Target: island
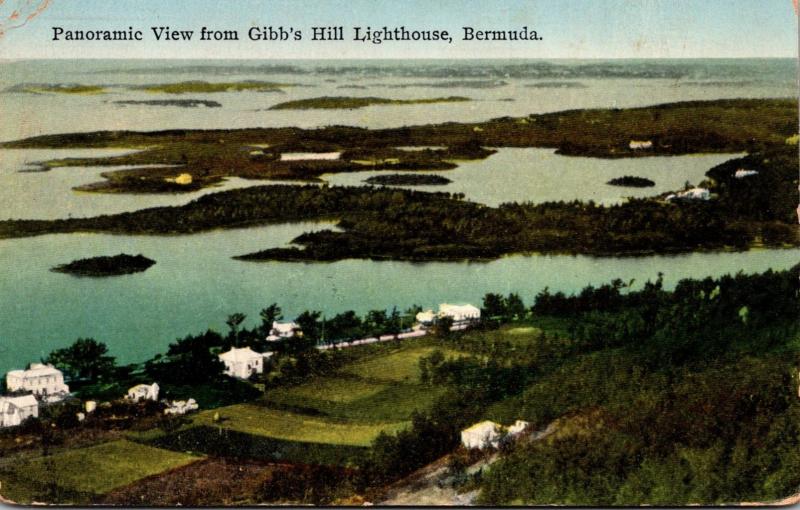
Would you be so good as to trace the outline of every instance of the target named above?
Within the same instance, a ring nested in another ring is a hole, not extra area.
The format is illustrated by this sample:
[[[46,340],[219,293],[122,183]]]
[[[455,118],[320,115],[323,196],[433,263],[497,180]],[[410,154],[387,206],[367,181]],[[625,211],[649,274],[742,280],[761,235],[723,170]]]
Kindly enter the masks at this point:
[[[65,273],[77,276],[102,277],[115,276],[143,272],[155,264],[155,261],[148,258],[140,254],[134,256],[126,254],[120,254],[113,256],[101,256],[75,260],[69,263],[56,266],[51,271]]]
[[[208,82],[207,81],[187,81],[175,83],[143,85],[135,88],[146,92],[157,93],[179,94],[190,93],[210,93],[250,91],[265,92],[273,92],[280,91],[282,88],[292,86],[291,84],[268,82],[253,80],[248,80],[236,82]]]
[[[649,179],[641,177],[635,176],[630,176],[626,175],[626,176],[615,178],[610,180],[606,184],[614,186],[627,187],[651,187],[655,186],[655,182]]]
[[[420,99],[411,99],[405,100],[374,97],[326,96],[320,97],[283,102],[268,108],[271,110],[288,110],[327,109],[357,109],[375,105],[406,105],[463,102],[470,101],[468,97],[455,96]]]
[[[33,83],[23,83],[5,89],[4,92],[16,93],[39,94],[57,93],[64,94],[80,95],[93,94],[102,94],[106,92],[105,86],[74,84],[55,84]]]
[[[176,191],[202,188],[230,176],[257,179],[317,180],[324,173],[376,170],[439,170],[456,168],[456,160],[486,158],[498,147],[554,147],[559,154],[612,158],[701,153],[748,153],[707,171],[713,200],[675,204],[660,197],[633,199],[609,207],[580,202],[502,204],[494,208],[466,201],[460,195],[373,187],[257,186],[208,194],[182,206],[154,208],[96,217],[52,220],[0,220],[0,238],[24,237],[50,233],[97,232],[128,234],[190,234],[220,228],[237,228],[295,221],[336,221],[340,230],[307,233],[294,240],[294,247],[274,248],[241,255],[242,260],[325,261],[359,258],[414,261],[489,260],[513,253],[562,253],[596,255],[637,255],[708,250],[743,250],[757,246],[799,246],[800,234],[797,223],[797,146],[790,142],[796,135],[796,101],[779,99],[739,99],[676,103],[631,109],[581,110],[496,119],[479,123],[448,123],[375,130],[340,126],[316,129],[268,128],[221,130],[115,131],[46,135],[0,144],[4,148],[86,148],[125,147],[145,149],[120,156],[53,160],[43,163],[45,169],[66,166],[158,165],[104,173],[106,181],[92,191],[141,192],[171,187]],[[758,171],[765,184],[756,188],[734,177],[740,167]],[[277,159],[282,153],[339,153],[336,159]],[[634,147],[633,140],[653,141],[647,148]],[[433,147],[445,148],[404,151],[397,147]],[[252,147],[269,146],[269,155]]]
[[[445,185],[451,183],[451,180],[438,175],[424,174],[389,174],[387,175],[378,175],[367,178],[364,182],[369,184],[382,185]]]
[[[557,81],[547,81],[543,82],[537,82],[524,85],[529,88],[548,89],[583,89],[588,87],[581,82],[563,81],[565,82]]]
[[[169,100],[124,100],[114,101],[114,104],[122,106],[134,105],[155,106],[173,106],[187,108],[206,107],[215,108],[223,106],[219,102],[207,100],[195,99],[171,99]]]

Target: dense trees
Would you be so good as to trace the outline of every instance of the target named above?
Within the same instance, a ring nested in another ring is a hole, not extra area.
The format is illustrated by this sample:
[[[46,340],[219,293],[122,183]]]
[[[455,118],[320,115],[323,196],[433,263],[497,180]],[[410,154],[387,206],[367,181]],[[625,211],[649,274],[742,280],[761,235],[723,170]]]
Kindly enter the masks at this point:
[[[115,358],[108,355],[108,349],[106,345],[91,338],[80,338],[68,347],[52,351],[43,361],[53,365],[64,373],[67,379],[92,384],[113,374],[115,366]]]
[[[673,292],[663,291],[657,283],[638,291],[621,294],[619,283],[598,289],[589,288],[572,298],[542,293],[533,308],[571,317],[574,340],[569,357],[536,375],[505,412],[542,426],[558,418],[558,432],[546,440],[524,444],[492,468],[483,481],[482,502],[497,505],[512,501],[582,505],[657,505],[714,504],[742,501],[770,501],[791,495],[800,485],[800,475],[795,469],[800,463],[796,354],[800,333],[797,284],[800,265],[789,271],[681,281]],[[605,293],[610,305],[592,309],[594,298]]]
[[[158,355],[145,363],[145,371],[150,377],[159,382],[180,385],[202,384],[219,380],[225,368],[222,362],[211,348],[222,344],[223,339],[218,333],[208,330],[205,334],[197,336],[188,336],[170,345],[166,356]]]

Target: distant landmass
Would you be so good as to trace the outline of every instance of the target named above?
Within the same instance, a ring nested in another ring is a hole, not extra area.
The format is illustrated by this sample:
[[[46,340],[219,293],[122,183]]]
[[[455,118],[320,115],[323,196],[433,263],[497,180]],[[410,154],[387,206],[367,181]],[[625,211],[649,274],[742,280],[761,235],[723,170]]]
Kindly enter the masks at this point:
[[[87,276],[98,277],[113,276],[143,272],[156,263],[154,261],[140,254],[135,256],[123,254],[112,256],[102,256],[76,260],[69,263],[57,266],[51,269],[56,272],[66,273],[78,276]]]
[[[607,182],[608,185],[626,187],[651,187],[655,186],[655,182],[649,179],[636,176],[622,176],[624,177],[614,178]]]
[[[364,182],[369,184],[384,185],[445,185],[451,183],[451,180],[438,175],[422,174],[389,174],[387,175],[379,175],[367,178]]]
[[[365,97],[327,96],[325,97],[311,98],[285,102],[277,104],[268,109],[273,110],[294,109],[298,110],[313,109],[356,109],[374,105],[400,105],[423,104],[461,102],[470,101],[470,99],[465,97],[456,96],[422,99],[414,99],[404,100],[375,97]]]
[[[221,107],[222,105],[218,102],[209,100],[193,99],[169,99],[167,100],[124,100],[114,101],[114,104],[123,106],[132,105],[159,106],[174,106],[186,108],[205,107]]]

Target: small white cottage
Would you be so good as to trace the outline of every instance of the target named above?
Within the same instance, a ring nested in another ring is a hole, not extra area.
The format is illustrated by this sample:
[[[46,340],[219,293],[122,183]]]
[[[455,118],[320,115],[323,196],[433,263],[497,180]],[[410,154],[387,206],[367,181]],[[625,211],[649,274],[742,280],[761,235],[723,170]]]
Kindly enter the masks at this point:
[[[170,402],[164,410],[164,414],[169,415],[183,415],[188,413],[199,409],[199,405],[197,403],[194,398],[190,398],[186,401],[174,401]]]
[[[514,439],[520,436],[529,428],[530,424],[529,422],[521,420],[516,420],[514,424],[509,426],[507,429],[507,434],[510,439]]]
[[[705,188],[696,187],[683,191],[679,192],[676,194],[667,195],[666,199],[667,201],[682,200],[701,200],[705,201],[710,200],[711,196],[710,191]]]
[[[141,400],[147,400],[158,401],[158,397],[160,388],[158,384],[154,382],[150,385],[142,384],[137,385],[129,389],[126,397],[134,402],[138,402]]]
[[[653,142],[649,140],[645,141],[631,140],[628,147],[632,150],[644,150],[653,148]]]
[[[270,334],[267,338],[268,341],[279,341],[285,339],[294,337],[299,330],[299,326],[294,322],[283,322],[273,321]]]
[[[737,179],[742,179],[747,177],[754,176],[759,174],[759,172],[755,170],[743,169],[739,169],[735,171],[734,177]]]
[[[436,317],[436,315],[432,310],[428,310],[417,313],[415,318],[417,322],[424,325],[428,325],[433,323]]]
[[[487,420],[473,425],[465,430],[461,431],[461,442],[464,447],[470,449],[475,449],[498,448],[503,437],[503,428],[500,424]]]
[[[256,352],[248,347],[242,348],[231,348],[229,351],[219,354],[219,358],[225,365],[225,373],[233,377],[244,379],[248,379],[251,375],[263,373],[265,355]],[[269,357],[273,353],[267,353]]]
[[[38,417],[38,402],[33,395],[26,395],[18,397],[0,397],[0,428],[11,427],[19,425],[25,420],[30,417]]]

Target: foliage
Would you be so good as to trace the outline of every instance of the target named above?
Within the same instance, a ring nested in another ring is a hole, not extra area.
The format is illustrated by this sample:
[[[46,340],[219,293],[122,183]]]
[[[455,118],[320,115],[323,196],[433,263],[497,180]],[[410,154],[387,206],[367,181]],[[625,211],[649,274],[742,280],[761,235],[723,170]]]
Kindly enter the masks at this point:
[[[571,354],[533,377],[521,394],[514,397],[504,412],[543,426],[555,420],[557,432],[546,439],[525,444],[497,463],[483,480],[482,504],[500,505],[514,501],[529,504],[609,505],[655,505],[718,504],[781,499],[796,491],[800,477],[794,469],[800,462],[796,354],[800,325],[797,320],[798,293],[796,284],[800,265],[788,271],[681,281],[673,292],[662,291],[657,283],[622,295],[619,284],[600,289],[589,288],[576,296],[556,299],[544,292],[533,309],[559,310],[574,321]],[[608,295],[608,306],[589,311],[596,297]],[[745,307],[748,311],[745,322],[738,313]]]
[[[215,353],[211,351],[211,347],[222,343],[221,337],[213,331],[208,331],[204,334],[199,336],[188,336],[170,345],[166,356],[158,355],[145,363],[145,371],[148,376],[162,384],[185,385],[197,385],[220,380],[225,368],[224,364]]]
[[[64,373],[66,378],[70,380],[81,381],[91,384],[109,377],[113,372],[115,365],[115,358],[108,355],[108,349],[106,345],[91,338],[79,338],[71,346],[52,351],[43,361],[53,365]]]

